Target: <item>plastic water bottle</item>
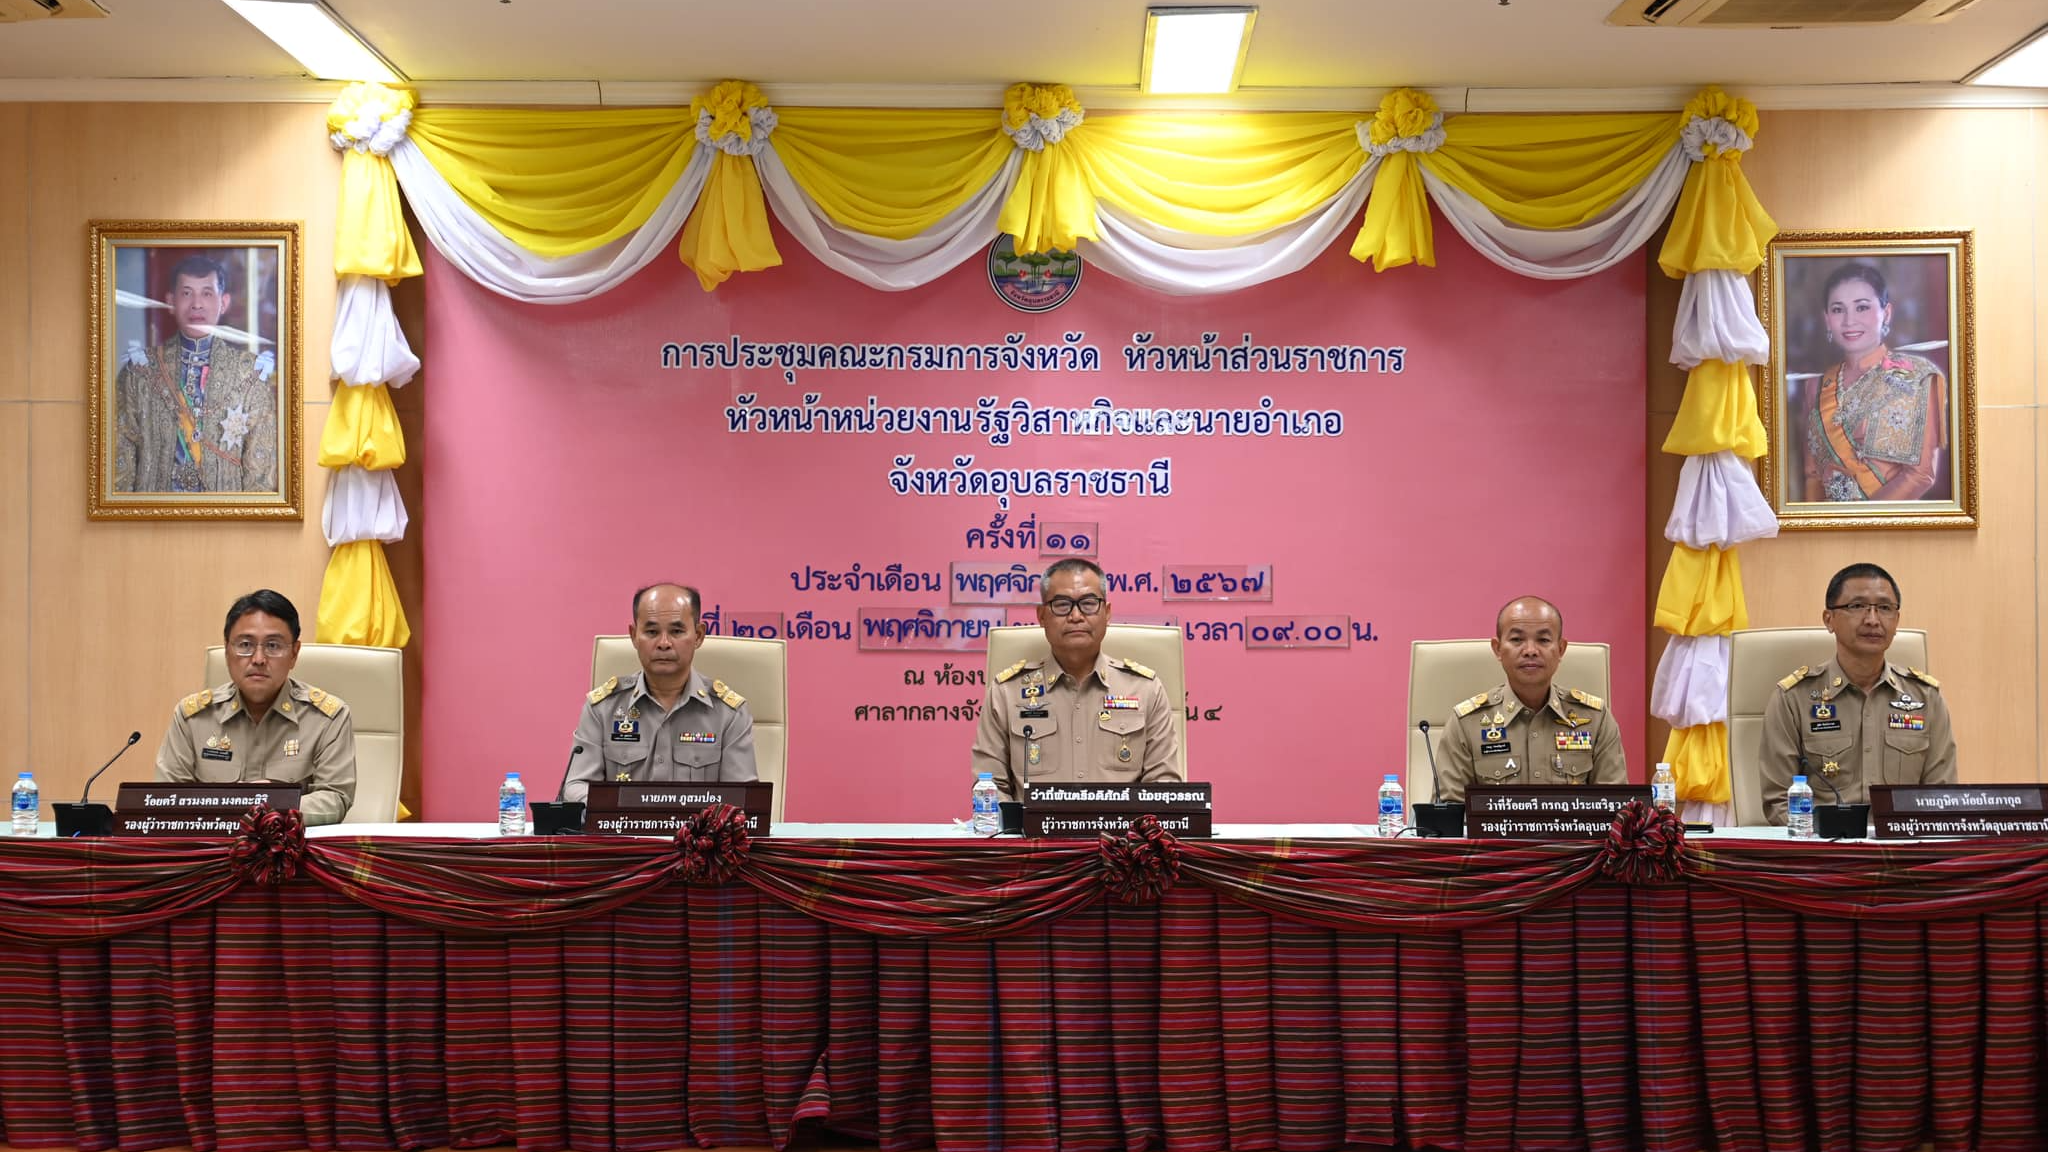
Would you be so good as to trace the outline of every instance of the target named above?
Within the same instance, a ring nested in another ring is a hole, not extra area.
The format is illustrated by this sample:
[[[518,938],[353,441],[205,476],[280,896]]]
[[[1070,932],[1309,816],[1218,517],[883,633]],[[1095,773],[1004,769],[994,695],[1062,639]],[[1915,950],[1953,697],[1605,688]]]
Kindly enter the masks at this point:
[[[1788,814],[1787,819],[1788,833],[1791,838],[1813,838],[1815,834],[1813,810],[1814,806],[1814,795],[1805,775],[1795,775],[1787,791]]]
[[[17,836],[36,836],[39,817],[39,790],[31,772],[20,772],[12,791],[12,835]]]
[[[1405,825],[1405,813],[1404,794],[1396,774],[1386,774],[1378,795],[1378,837],[1389,838],[1399,836]]]
[[[977,778],[972,790],[972,812],[971,829],[978,834],[995,834],[1000,830],[999,793],[991,772],[977,773]]]
[[[514,836],[523,834],[526,830],[525,811],[526,792],[518,772],[508,772],[500,788],[499,801],[498,829],[501,836]]]
[[[1670,764],[1660,762],[1656,766],[1651,783],[1653,805],[1659,808],[1672,811],[1676,811],[1676,797],[1675,778]]]

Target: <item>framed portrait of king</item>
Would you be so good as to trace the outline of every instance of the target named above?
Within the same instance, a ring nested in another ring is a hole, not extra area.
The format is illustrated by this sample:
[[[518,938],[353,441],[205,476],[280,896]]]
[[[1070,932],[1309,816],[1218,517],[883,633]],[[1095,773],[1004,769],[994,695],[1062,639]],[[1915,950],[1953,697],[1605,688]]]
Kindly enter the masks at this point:
[[[298,222],[94,222],[90,226],[91,255],[88,515],[93,519],[303,519],[301,229]]]
[[[1757,274],[1759,314],[1770,340],[1770,357],[1758,385],[1759,414],[1769,437],[1769,453],[1759,461],[1758,479],[1783,529],[1972,528],[1978,523],[1978,483],[1972,234],[1953,232],[1787,232],[1774,239]]]

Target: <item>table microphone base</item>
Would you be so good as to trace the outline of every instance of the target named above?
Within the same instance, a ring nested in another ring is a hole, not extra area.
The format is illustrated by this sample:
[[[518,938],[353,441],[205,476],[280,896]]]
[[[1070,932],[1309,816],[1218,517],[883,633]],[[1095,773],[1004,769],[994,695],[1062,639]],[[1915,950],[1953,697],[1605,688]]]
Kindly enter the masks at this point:
[[[110,836],[113,831],[113,812],[104,804],[85,802],[59,802],[52,805],[56,819],[57,835],[61,838]]]
[[[1466,835],[1465,805],[1461,803],[1442,804],[1417,804],[1413,806],[1415,828],[1421,837],[1462,838]]]
[[[1870,804],[1825,805],[1816,805],[1813,810],[1817,835],[1824,839],[1860,839],[1868,836]]]

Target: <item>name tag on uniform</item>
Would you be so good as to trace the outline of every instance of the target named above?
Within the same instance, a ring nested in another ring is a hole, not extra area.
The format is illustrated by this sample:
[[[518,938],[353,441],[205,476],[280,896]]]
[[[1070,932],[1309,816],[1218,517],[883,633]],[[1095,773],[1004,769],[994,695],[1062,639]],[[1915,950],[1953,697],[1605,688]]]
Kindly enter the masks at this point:
[[[1509,753],[1511,745],[1506,741],[1504,726],[1482,727],[1481,736],[1480,755],[1500,755]]]
[[[1591,751],[1593,747],[1592,731],[1585,729],[1574,729],[1570,731],[1564,731],[1556,733],[1556,748],[1560,751]]]
[[[678,742],[693,744],[716,744],[718,740],[717,734],[710,732],[683,732],[678,734]]]
[[[1134,696],[1125,697],[1121,696],[1106,696],[1103,703],[1104,711],[1135,710],[1140,709],[1140,703],[1138,697]]]
[[[1042,708],[1025,708],[1019,711],[1019,718],[1030,719],[1040,719],[1049,718],[1050,714],[1048,709]]]
[[[1809,726],[1811,732],[1831,732],[1840,730],[1841,722],[1836,717],[1835,707],[1830,703],[1823,702],[1812,705],[1812,721]]]
[[[620,717],[612,722],[609,738],[613,741],[624,742],[637,742],[641,739],[636,719]]]
[[[202,748],[199,753],[202,759],[217,761],[229,761],[233,758],[231,750],[218,748]]]
[[[1908,715],[1892,714],[1888,720],[1888,728],[1915,731],[1924,731],[1926,726],[1924,714],[1916,714]]]

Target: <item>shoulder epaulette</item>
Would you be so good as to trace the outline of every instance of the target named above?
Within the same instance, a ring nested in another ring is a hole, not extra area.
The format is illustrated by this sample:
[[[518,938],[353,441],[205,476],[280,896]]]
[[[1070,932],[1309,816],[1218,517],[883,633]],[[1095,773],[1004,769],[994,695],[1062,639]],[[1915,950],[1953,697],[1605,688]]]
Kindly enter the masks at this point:
[[[1142,677],[1149,679],[1156,679],[1158,674],[1152,669],[1137,662],[1126,659],[1121,661],[1122,666],[1127,670]]]
[[[1788,690],[1792,688],[1799,682],[1807,677],[1811,671],[1810,667],[1803,665],[1790,674],[1778,681],[1778,686],[1782,689]]]
[[[737,709],[745,703],[745,697],[735,692],[721,680],[714,679],[712,683],[712,691],[729,707]]]
[[[213,694],[211,688],[189,695],[181,701],[180,710],[184,718],[191,718],[212,702]]]
[[[1937,688],[1941,686],[1938,680],[1920,669],[1908,667],[1907,671],[1909,675],[1931,687]]]
[[[1488,693],[1480,693],[1458,704],[1454,710],[1457,717],[1465,717],[1488,702],[1489,697]]]
[[[308,686],[308,702],[324,714],[330,717],[334,716],[341,708],[343,702],[338,698],[317,687]]]
[[[1002,683],[1015,676],[1029,665],[1030,661],[1026,660],[1020,660],[996,675],[996,682]]]
[[[601,702],[618,689],[618,679],[615,675],[586,695],[589,703],[596,704]]]
[[[1591,709],[1598,710],[1604,710],[1604,700],[1600,697],[1577,689],[1573,689],[1569,694],[1572,700]]]

